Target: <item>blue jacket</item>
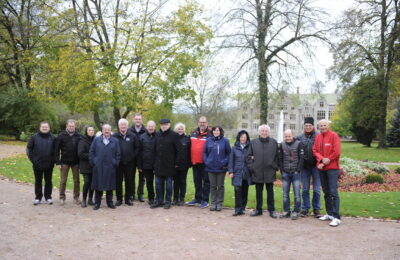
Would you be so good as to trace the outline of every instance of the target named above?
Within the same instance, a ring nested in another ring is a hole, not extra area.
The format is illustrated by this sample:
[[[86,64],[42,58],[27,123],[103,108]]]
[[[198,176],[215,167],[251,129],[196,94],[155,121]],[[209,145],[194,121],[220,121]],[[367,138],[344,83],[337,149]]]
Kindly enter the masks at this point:
[[[251,176],[247,164],[247,160],[250,142],[249,136],[246,131],[242,130],[238,134],[236,141],[232,148],[229,161],[228,169],[229,173],[233,173],[232,185],[237,186],[242,186],[243,180],[247,180],[249,185],[252,184],[251,180]],[[239,139],[242,134],[246,134],[248,138],[244,148],[242,148]]]
[[[203,151],[203,160],[205,164],[205,169],[207,172],[218,173],[223,173],[227,171],[227,167],[229,162],[229,157],[231,150],[229,140],[221,135],[217,137],[211,137],[207,138]]]
[[[89,159],[90,163],[93,167],[93,173],[91,187],[92,189],[97,190],[106,191],[111,190],[115,190],[116,186],[116,169],[119,164],[121,159],[121,155],[120,151],[119,142],[115,137],[110,137],[110,141],[106,146],[103,142],[103,135],[95,138],[91,145],[89,153]]]

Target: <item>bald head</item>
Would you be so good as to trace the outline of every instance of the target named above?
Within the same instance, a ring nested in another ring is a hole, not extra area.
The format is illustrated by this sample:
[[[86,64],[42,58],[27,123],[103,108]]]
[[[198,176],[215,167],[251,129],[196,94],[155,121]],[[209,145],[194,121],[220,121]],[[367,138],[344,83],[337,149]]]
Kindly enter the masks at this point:
[[[293,142],[293,134],[292,130],[288,129],[284,131],[284,138],[286,143],[290,143]]]

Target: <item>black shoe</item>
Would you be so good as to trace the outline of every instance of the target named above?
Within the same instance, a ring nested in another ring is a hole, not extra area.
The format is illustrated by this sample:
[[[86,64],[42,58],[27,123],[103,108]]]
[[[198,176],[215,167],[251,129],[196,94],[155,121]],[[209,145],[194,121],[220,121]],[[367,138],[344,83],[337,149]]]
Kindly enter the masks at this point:
[[[263,212],[261,211],[256,211],[258,210],[254,211],[249,215],[252,217],[263,215]]]
[[[162,207],[162,203],[154,202],[156,203],[154,203],[149,207],[153,209],[155,208]]]
[[[122,200],[117,200],[115,204],[115,206],[121,206],[122,204]]]
[[[93,205],[94,205],[93,199],[89,198],[91,199],[89,199],[87,204],[92,206]]]
[[[150,200],[148,200],[148,203],[150,206],[154,204],[154,199]]]
[[[178,200],[173,200],[172,205],[178,205]]]
[[[164,209],[170,209],[171,207],[171,203],[169,202],[167,203],[166,204],[165,202]]]
[[[86,199],[85,201],[84,199],[81,203],[81,207],[83,208],[87,207]]]
[[[314,210],[314,216],[315,218],[319,218],[323,216],[322,215],[319,210]]]
[[[300,216],[302,217],[306,217],[309,216],[309,211],[307,210],[303,210],[300,212]]]
[[[216,211],[222,211],[222,206],[217,206],[216,209]]]
[[[99,204],[95,204],[93,208],[93,210],[97,210],[101,207],[100,206]]]
[[[111,203],[107,203],[107,206],[112,209],[115,209],[116,207],[113,202],[109,202]]]
[[[289,218],[291,215],[291,213],[289,212],[284,212],[278,217],[281,218]]]
[[[186,203],[182,200],[181,200],[180,201],[179,200],[177,204],[178,206],[182,206]]]
[[[140,202],[144,202],[145,201],[143,197],[143,195],[138,195],[138,199]]]
[[[239,212],[235,211],[232,215],[233,216],[239,216],[240,215]]]
[[[271,218],[278,218],[278,216],[276,212],[275,211],[271,211],[269,215],[270,215]]]
[[[134,205],[132,201],[129,199],[127,200],[125,200],[125,204],[129,206],[133,206]]]
[[[210,211],[216,211],[217,210],[217,206],[215,205],[211,205],[210,207]]]

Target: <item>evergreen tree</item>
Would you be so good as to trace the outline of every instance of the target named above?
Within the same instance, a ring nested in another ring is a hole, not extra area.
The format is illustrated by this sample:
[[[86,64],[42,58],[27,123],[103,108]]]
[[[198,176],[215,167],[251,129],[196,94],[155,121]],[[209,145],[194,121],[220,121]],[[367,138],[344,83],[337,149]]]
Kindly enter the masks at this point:
[[[400,106],[399,106],[396,113],[392,119],[391,122],[391,127],[388,132],[387,136],[387,140],[388,146],[393,147],[400,147]]]

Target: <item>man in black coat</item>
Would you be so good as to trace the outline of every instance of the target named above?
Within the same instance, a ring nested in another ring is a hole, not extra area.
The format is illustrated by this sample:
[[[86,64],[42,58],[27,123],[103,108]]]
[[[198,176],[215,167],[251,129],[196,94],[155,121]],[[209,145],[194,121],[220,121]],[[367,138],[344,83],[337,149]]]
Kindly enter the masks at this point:
[[[80,194],[79,164],[78,151],[78,144],[80,139],[80,135],[75,130],[76,124],[75,120],[71,119],[67,121],[66,129],[61,132],[56,139],[55,144],[55,160],[56,164],[60,170],[61,175],[60,178],[60,204],[64,206],[66,197],[65,192],[69,169],[71,168],[73,175],[74,186],[73,191],[74,195],[73,196],[76,204],[80,204],[79,198]],[[61,153],[61,159],[60,156],[60,151]]]
[[[43,196],[42,187],[42,182],[43,176],[45,181],[44,196],[46,201],[49,205],[53,204],[52,197],[51,198],[52,190],[52,175],[54,164],[54,152],[55,136],[51,134],[50,130],[50,126],[48,122],[44,121],[40,123],[40,127],[39,132],[33,135],[30,139],[27,145],[27,154],[29,159],[32,163],[35,179],[35,198],[34,205],[40,204]]]
[[[143,124],[143,119],[141,114],[136,113],[133,117],[133,124],[131,128],[128,130],[130,131],[137,136],[138,141],[142,135],[146,132],[146,129]],[[139,180],[137,192],[138,196],[138,200],[141,202],[144,202],[143,194],[144,194],[145,177],[144,173],[139,171]],[[132,200],[134,200],[135,194],[135,184],[136,166],[138,165],[138,161],[136,160],[135,159],[134,177],[134,184]]]
[[[125,181],[125,203],[129,206],[133,206],[133,203],[131,199],[133,197],[134,189],[134,178],[135,164],[139,150],[139,141],[136,135],[129,131],[128,130],[128,121],[123,118],[119,120],[118,125],[119,131],[112,135],[119,141],[119,145],[121,153],[121,159],[117,169],[116,176],[116,193],[117,201],[115,206],[119,206],[122,205],[122,196],[123,198],[122,185],[124,179]]]
[[[154,190],[154,177],[155,145],[156,131],[155,133],[156,126],[155,122],[151,120],[147,122],[146,129],[147,129],[146,133],[140,136],[139,144],[140,150],[138,156],[138,166],[139,172],[143,173],[146,179],[146,186],[148,193],[148,202],[151,206],[154,202],[155,195]]]
[[[181,145],[179,139],[179,135],[170,129],[170,119],[161,119],[160,124],[162,129],[156,134],[155,151],[155,161],[156,189],[156,202],[150,207],[153,208],[161,207],[164,203],[164,197],[165,199],[165,203],[164,208],[168,210],[171,206],[172,188],[172,181],[177,169],[180,166],[176,163],[182,161],[180,158]]]

